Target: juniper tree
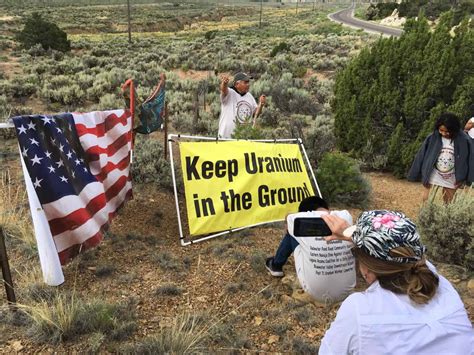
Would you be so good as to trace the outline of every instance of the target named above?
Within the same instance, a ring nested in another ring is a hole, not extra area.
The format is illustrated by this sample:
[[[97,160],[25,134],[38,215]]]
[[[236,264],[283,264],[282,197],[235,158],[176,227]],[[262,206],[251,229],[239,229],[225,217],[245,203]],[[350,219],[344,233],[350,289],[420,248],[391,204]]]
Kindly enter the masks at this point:
[[[21,43],[24,48],[30,48],[39,43],[45,50],[52,49],[64,52],[70,51],[71,47],[70,42],[67,38],[67,34],[63,31],[55,24],[47,21],[42,18],[41,15],[35,12],[26,21],[23,30],[17,34],[16,39]]]
[[[332,105],[335,117],[335,133],[338,147],[368,162],[374,160],[370,154],[379,155],[388,155],[388,168],[401,175],[406,171],[422,141],[431,132],[434,122],[439,114],[444,111],[453,111],[465,119],[470,112],[469,106],[474,102],[474,33],[467,20],[462,21],[453,33],[450,25],[453,14],[449,12],[441,17],[438,26],[431,32],[425,17],[416,20],[412,19],[407,21],[404,34],[398,39],[380,38],[372,47],[364,50],[337,75],[335,85],[335,93]]]

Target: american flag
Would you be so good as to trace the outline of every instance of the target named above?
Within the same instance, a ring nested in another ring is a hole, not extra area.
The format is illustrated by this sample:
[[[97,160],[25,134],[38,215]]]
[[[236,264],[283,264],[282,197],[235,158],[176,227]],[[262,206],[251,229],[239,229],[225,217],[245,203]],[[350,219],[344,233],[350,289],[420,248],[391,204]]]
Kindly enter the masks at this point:
[[[129,173],[132,133],[131,113],[127,110],[82,113],[68,113],[50,116],[42,115],[13,117],[22,156],[35,190],[46,216],[61,264],[65,263],[80,251],[99,244],[103,237],[102,233],[106,228],[117,211],[132,195],[131,177]]]

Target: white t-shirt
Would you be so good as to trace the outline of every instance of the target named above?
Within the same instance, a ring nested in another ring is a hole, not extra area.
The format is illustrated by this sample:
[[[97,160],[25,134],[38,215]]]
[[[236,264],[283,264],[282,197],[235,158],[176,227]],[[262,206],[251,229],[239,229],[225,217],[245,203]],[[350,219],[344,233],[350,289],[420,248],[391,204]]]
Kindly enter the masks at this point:
[[[355,287],[356,281],[355,260],[350,251],[353,244],[345,241],[335,241],[328,243],[321,237],[293,237],[298,241],[299,245],[294,252],[295,266],[298,279],[303,290],[309,294],[315,299],[320,302],[331,303],[344,299],[351,291]],[[344,219],[352,226],[352,218],[348,211],[343,211],[331,211],[331,214],[338,216]],[[328,212],[317,211],[313,211],[312,214],[318,217]]]
[[[429,183],[432,185],[436,185],[448,188],[455,188],[455,165],[454,144],[453,140],[442,137],[442,147],[439,154],[436,162],[430,177]]]
[[[431,355],[468,355],[474,353],[474,333],[465,308],[457,292],[443,276],[439,275],[439,285],[436,295],[427,305],[417,305],[411,302],[407,295],[398,295],[382,288],[377,280],[364,292],[358,292],[351,295],[343,302],[337,314],[336,318],[323,338],[319,351],[319,355],[332,354],[337,355],[344,354]],[[428,263],[429,268],[435,271],[433,265]]]
[[[248,92],[242,96],[233,89],[229,87],[228,93],[224,98],[221,93],[221,111],[219,121],[219,125],[218,136],[221,138],[230,138],[234,131],[236,123],[251,122],[253,116],[257,108],[257,104],[253,96]]]
[[[472,128],[468,131],[469,136],[474,139],[474,127]],[[470,121],[474,123],[474,118],[473,116],[470,120]]]

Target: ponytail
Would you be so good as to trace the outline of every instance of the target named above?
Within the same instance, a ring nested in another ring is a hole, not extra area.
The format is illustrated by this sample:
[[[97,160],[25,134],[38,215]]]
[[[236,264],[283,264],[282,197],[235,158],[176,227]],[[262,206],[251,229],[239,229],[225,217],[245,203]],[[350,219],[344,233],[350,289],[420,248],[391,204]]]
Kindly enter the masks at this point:
[[[406,276],[407,282],[407,294],[412,301],[418,304],[426,304],[433,298],[436,293],[439,282],[439,278],[430,270],[426,264],[425,259],[413,265],[412,269],[408,273]]]
[[[406,294],[415,304],[426,304],[433,298],[436,293],[439,283],[439,277],[429,269],[424,258],[416,263],[398,263],[377,259],[367,254],[360,249],[353,248],[357,260],[363,264],[376,275],[378,281],[381,287],[397,294]],[[402,247],[392,250],[397,256],[410,257],[413,252],[410,248]]]

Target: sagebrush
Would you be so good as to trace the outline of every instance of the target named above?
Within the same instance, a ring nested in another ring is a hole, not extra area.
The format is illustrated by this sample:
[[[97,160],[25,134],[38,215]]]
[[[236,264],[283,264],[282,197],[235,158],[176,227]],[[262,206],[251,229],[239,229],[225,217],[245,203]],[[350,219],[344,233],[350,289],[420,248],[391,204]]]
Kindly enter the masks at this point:
[[[469,270],[474,270],[474,190],[472,187],[463,191],[458,191],[455,196],[452,202],[447,205],[440,201],[432,198],[424,204],[420,211],[418,219],[418,225],[420,233],[424,242],[428,248],[428,254],[434,259],[442,262],[464,266]]]
[[[163,143],[153,137],[137,135],[135,144],[134,155],[132,165],[132,176],[134,183],[155,183],[162,187],[169,189],[172,189],[173,184],[172,180],[170,163],[169,162],[164,155]]]

